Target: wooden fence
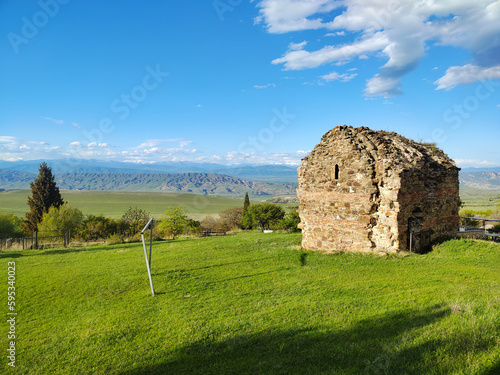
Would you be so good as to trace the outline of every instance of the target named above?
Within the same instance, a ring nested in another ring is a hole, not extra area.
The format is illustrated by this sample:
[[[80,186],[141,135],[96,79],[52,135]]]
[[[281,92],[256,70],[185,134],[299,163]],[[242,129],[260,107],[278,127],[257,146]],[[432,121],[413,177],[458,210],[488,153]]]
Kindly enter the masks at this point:
[[[54,231],[46,232],[34,232],[27,236],[22,237],[4,238],[0,238],[0,250],[14,249],[16,250],[35,249],[59,246],[63,245],[65,247],[69,246],[71,236],[69,230],[63,233]]]

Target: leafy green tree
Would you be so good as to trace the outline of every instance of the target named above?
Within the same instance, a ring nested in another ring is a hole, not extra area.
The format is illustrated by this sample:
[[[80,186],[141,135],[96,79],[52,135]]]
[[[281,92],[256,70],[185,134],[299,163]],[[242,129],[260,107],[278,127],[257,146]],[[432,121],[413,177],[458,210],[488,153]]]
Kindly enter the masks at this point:
[[[132,235],[142,230],[149,220],[150,214],[146,210],[140,209],[136,206],[134,209],[131,207],[126,211],[122,217],[123,222],[126,224],[125,233],[127,235]]]
[[[65,203],[59,207],[52,206],[47,213],[44,214],[41,222],[38,226],[38,231],[54,231],[60,234],[63,234],[69,230],[74,234],[78,228],[79,229],[83,221],[84,215],[79,209],[71,208],[68,203]]]
[[[247,211],[246,213],[242,214],[241,224],[241,228],[245,230],[249,230],[252,229],[253,225],[253,221],[250,212]]]
[[[242,229],[251,229],[253,224],[252,219],[248,210],[250,206],[250,202],[248,194],[248,192],[246,192],[244,200],[243,209],[241,216],[241,218],[240,225]]]
[[[297,227],[300,222],[300,218],[298,213],[295,209],[286,214],[282,221],[283,225],[283,227],[287,230],[293,232],[297,232],[301,230]]]
[[[246,192],[244,199],[243,209],[243,213],[245,213],[247,212],[250,205],[250,202],[248,192]]]
[[[171,206],[165,211],[160,224],[160,228],[174,239],[175,239],[175,236],[181,234],[188,223],[188,218],[184,211],[184,207],[180,206],[173,207]]]
[[[252,221],[256,223],[260,226],[261,230],[268,229],[272,226],[277,226],[280,221],[285,215],[283,208],[275,204],[267,202],[262,202],[262,203],[251,205],[249,207],[248,212],[252,219]]]
[[[64,203],[60,193],[59,189],[56,185],[52,171],[44,161],[40,166],[38,176],[34,181],[30,183],[31,195],[27,201],[30,211],[25,214],[25,219],[23,223],[24,230],[29,233],[37,230],[38,224],[42,221],[43,215],[49,211],[50,207],[60,207]]]
[[[23,232],[21,224],[22,224],[22,220],[16,216],[12,214],[8,214],[0,213],[0,238],[6,238],[22,236]]]

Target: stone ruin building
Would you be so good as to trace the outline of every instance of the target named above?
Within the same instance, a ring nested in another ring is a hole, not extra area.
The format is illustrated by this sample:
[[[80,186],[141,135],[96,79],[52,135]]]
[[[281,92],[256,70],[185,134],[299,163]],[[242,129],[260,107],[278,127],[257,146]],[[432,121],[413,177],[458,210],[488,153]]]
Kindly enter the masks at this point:
[[[441,237],[456,235],[459,221],[459,169],[451,159],[433,144],[418,143],[393,132],[373,131],[365,127],[338,126],[326,133],[311,153],[303,159],[298,171],[298,190],[300,225],[303,234],[302,247],[310,250],[394,253],[400,251],[425,252],[433,241]]]

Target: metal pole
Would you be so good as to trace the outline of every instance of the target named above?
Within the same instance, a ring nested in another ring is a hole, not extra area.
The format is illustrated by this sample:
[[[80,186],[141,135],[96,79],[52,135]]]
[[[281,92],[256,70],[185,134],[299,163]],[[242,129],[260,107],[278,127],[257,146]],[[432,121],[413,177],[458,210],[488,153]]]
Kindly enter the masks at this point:
[[[149,279],[152,294],[154,297],[154,290],[151,273],[150,264],[148,260],[147,251],[145,242],[144,235],[145,234],[141,233],[142,240],[144,251],[147,268]]]
[[[153,229],[153,222],[151,219],[150,230],[150,242],[149,259],[149,264],[151,270],[151,265],[152,251],[152,247]]]
[[[152,225],[153,220],[153,218],[150,218],[150,219],[141,232],[141,238],[142,240],[145,257],[150,284],[152,294],[154,297],[154,290],[151,273],[151,260],[152,240],[152,226],[151,227],[151,231],[150,252],[150,256],[148,260],[148,256],[147,251],[144,235],[144,233],[148,227],[148,226]]]
[[[410,252],[412,252],[412,237],[413,233],[411,231],[410,233]]]

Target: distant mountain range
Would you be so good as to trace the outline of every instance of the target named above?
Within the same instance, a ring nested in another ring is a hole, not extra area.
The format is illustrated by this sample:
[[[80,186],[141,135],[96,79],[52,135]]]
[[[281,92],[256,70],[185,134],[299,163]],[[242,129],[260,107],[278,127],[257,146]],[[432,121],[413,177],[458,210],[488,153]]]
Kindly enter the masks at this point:
[[[254,196],[276,195],[285,196],[295,195],[297,184],[297,176],[296,167],[277,165],[259,165],[227,166],[210,163],[172,162],[145,165],[111,161],[69,159],[69,160],[46,161],[54,172],[58,186],[62,189],[81,190],[163,191],[184,192],[209,195],[232,196],[241,196],[247,192]],[[15,189],[29,189],[29,183],[35,179],[42,160],[15,162],[0,161],[0,189],[6,190]],[[467,168],[460,171],[460,186],[485,190],[500,190],[500,168],[482,169]]]
[[[257,181],[297,184],[297,167],[278,165],[255,165],[227,166],[219,164],[209,163],[175,162],[169,162],[150,164],[136,164],[123,162],[76,159],[65,159],[59,160],[46,161],[54,174],[73,173],[103,173],[107,174],[111,173],[128,174],[168,174],[193,173],[220,174],[252,181]],[[33,160],[31,161],[18,161],[14,162],[0,161],[0,169],[20,172],[37,173],[40,165],[44,160]]]
[[[466,187],[479,189],[484,190],[500,190],[500,168],[495,171],[467,172],[460,172],[459,178],[461,186]]]
[[[251,196],[294,195],[297,185],[296,169],[284,166],[259,166],[227,167],[216,164],[174,163],[159,165],[131,165],[126,162],[71,161],[51,161],[47,162],[54,172],[56,183],[60,189],[79,190],[157,191],[197,193],[196,194],[227,196],[241,196],[248,192]],[[29,189],[29,183],[37,177],[39,165],[43,161],[32,161],[28,162],[0,162],[0,189],[4,190],[19,189]],[[177,173],[164,173],[181,170],[192,170],[197,172]],[[246,176],[250,178],[245,179],[235,176]]]

